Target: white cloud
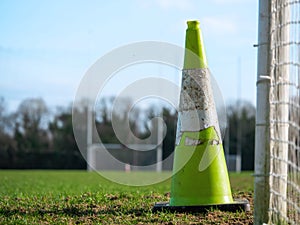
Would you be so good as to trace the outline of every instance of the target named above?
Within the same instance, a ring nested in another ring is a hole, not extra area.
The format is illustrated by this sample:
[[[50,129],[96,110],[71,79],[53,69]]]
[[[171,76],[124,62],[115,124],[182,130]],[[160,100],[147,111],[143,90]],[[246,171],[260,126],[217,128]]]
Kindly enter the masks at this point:
[[[192,0],[155,0],[151,1],[145,0],[139,0],[137,1],[142,7],[146,8],[153,7],[158,7],[161,9],[167,10],[172,9],[182,10],[183,11],[190,10],[193,8],[193,4]]]
[[[213,17],[205,17],[201,19],[201,24],[204,24],[200,27],[203,27],[205,31],[211,34],[217,35],[218,34],[223,34],[236,33],[238,29],[238,24],[237,26],[236,22],[229,18]]]
[[[231,4],[236,3],[234,4],[239,3],[244,3],[249,2],[254,0],[213,0],[214,3],[219,4]]]
[[[158,0],[156,1],[159,6],[164,9],[168,9],[173,8],[183,10],[188,10],[192,8],[192,2],[188,0],[183,1],[181,0]]]

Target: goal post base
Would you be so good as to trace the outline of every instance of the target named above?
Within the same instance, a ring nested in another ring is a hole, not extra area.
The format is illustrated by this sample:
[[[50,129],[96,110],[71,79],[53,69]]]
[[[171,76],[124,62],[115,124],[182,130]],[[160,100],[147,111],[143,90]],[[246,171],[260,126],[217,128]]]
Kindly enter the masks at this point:
[[[170,207],[169,202],[157,202],[152,209],[152,212],[158,212],[162,211],[175,212],[181,213],[188,212],[194,213],[201,212],[206,212],[216,210],[231,212],[242,211],[246,212],[250,211],[250,205],[248,200],[236,200],[232,203],[224,204],[206,205],[202,205],[182,206],[171,206]]]

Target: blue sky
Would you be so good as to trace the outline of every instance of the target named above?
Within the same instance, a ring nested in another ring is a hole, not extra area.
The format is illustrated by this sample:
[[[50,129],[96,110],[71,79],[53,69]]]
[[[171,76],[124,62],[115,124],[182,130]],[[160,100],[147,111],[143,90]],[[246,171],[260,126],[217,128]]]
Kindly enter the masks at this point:
[[[81,1],[46,1],[33,0],[21,1],[0,0],[0,74],[1,78],[0,87],[0,96],[4,97],[10,110],[14,110],[23,99],[31,97],[42,97],[50,107],[68,105],[73,99],[81,79],[89,67],[99,58],[113,49],[134,42],[150,40],[167,42],[184,47],[186,20],[195,19],[199,20],[202,31],[210,69],[218,83],[226,102],[234,101],[238,94],[238,62],[240,58],[241,85],[240,90],[242,98],[255,104],[256,56],[256,50],[253,46],[257,39],[257,1],[251,0],[214,0],[208,1],[184,0],[163,0],[101,1],[97,0]],[[112,95],[114,90],[110,88]]]

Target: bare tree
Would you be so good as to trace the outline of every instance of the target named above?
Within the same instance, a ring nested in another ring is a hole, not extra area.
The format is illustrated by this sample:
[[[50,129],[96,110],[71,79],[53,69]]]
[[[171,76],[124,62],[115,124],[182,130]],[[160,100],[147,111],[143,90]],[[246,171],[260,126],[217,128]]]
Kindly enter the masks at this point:
[[[32,151],[40,151],[42,147],[44,149],[48,147],[49,142],[47,128],[48,124],[47,117],[48,113],[48,109],[43,99],[39,98],[29,98],[21,102],[16,113],[15,130],[14,135],[16,140],[18,144],[18,150],[27,152]]]

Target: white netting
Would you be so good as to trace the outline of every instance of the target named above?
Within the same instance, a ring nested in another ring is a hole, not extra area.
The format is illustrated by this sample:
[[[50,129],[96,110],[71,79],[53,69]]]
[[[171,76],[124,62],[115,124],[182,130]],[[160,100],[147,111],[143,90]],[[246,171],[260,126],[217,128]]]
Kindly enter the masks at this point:
[[[270,187],[270,198],[269,219],[271,224],[277,224],[284,221],[290,224],[300,224],[300,85],[300,0],[271,0],[270,27],[270,53],[271,57],[270,70],[271,83],[270,90]]]

